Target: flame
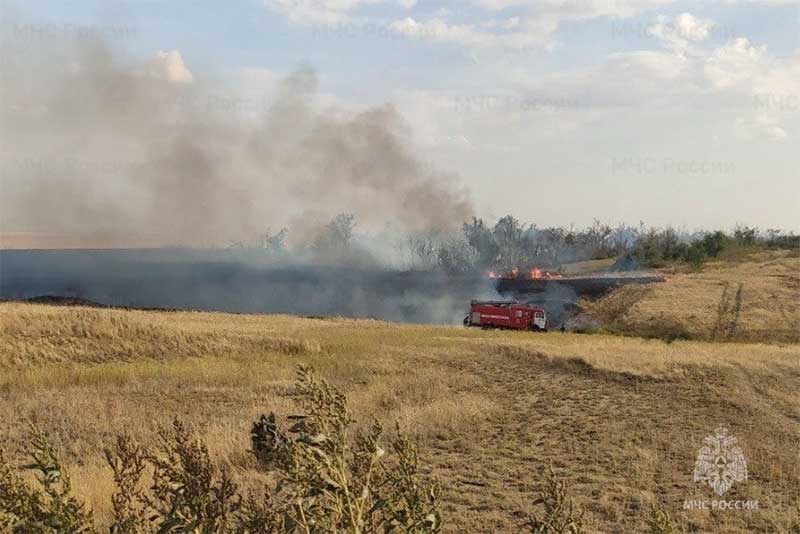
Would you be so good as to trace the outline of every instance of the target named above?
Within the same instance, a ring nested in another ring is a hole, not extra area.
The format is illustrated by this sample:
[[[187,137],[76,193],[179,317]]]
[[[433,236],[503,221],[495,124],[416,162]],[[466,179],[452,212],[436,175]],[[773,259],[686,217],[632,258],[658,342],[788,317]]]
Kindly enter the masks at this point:
[[[487,277],[491,279],[495,279],[510,280],[519,278],[520,274],[520,269],[517,267],[513,267],[511,271],[500,273],[493,270],[487,272]],[[527,274],[532,280],[549,279],[562,277],[562,275],[548,271],[543,271],[537,267],[533,267]]]

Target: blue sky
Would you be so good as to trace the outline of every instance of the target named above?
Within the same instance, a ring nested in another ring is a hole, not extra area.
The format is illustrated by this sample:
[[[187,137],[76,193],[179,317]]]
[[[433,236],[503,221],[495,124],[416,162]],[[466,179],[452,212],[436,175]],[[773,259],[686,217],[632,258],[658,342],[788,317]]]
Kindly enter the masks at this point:
[[[584,224],[594,219],[687,226],[731,226],[737,222],[800,229],[800,172],[800,19],[797,1],[751,0],[688,2],[665,0],[478,0],[468,1],[342,0],[132,1],[4,2],[4,10],[34,24],[125,26],[135,35],[114,45],[143,60],[161,51],[175,51],[195,79],[212,78],[246,94],[270,94],[271,85],[303,65],[316,70],[323,100],[354,110],[391,103],[409,125],[409,141],[422,160],[457,174],[473,196],[480,215],[498,216],[507,212],[543,224]]]
[[[494,51],[448,43],[406,39],[387,28],[394,21],[410,17],[421,21],[442,17],[442,9],[452,12],[445,17],[454,24],[484,25],[488,19],[506,20],[525,15],[525,1],[500,10],[486,10],[466,2],[419,2],[410,10],[388,1],[358,9],[330,19],[292,20],[292,8],[278,9],[270,1],[244,0],[222,3],[211,0],[177,1],[33,1],[15,6],[17,11],[36,23],[88,25],[119,25],[134,29],[136,37],[125,42],[129,51],[146,56],[163,49],[180,51],[185,61],[203,73],[212,70],[224,76],[244,67],[258,67],[286,73],[302,64],[311,64],[326,78],[338,85],[358,85],[365,77],[391,75],[394,82],[435,87],[447,82],[447,72],[480,74],[475,64],[485,56],[487,61],[509,63],[535,70],[543,69],[556,72],[595,63],[608,54],[658,48],[658,41],[646,31],[659,15],[674,16],[687,11],[698,17],[714,19],[716,26],[708,42],[722,44],[727,38],[744,37],[780,55],[788,55],[798,48],[800,37],[798,6],[790,2],[665,2],[656,9],[643,9],[631,17],[602,16],[576,20],[565,19],[551,37],[555,48],[504,49],[498,58]],[[370,82],[380,87],[382,80],[373,78]],[[308,5],[327,3],[308,1]]]

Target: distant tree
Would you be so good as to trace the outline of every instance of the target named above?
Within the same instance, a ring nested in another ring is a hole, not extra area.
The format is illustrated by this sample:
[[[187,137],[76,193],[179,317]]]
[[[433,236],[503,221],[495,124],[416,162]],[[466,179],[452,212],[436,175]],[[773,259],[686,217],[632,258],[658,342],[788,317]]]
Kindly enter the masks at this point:
[[[716,257],[727,248],[731,245],[731,238],[722,231],[717,231],[707,235],[703,238],[702,242],[706,255],[710,257]]]
[[[698,269],[702,266],[702,264],[705,260],[706,256],[705,249],[701,242],[695,242],[688,246],[686,256],[686,260],[693,268]]]
[[[636,228],[623,224],[619,224],[612,232],[610,238],[611,246],[614,252],[614,255],[620,255],[630,250],[636,243],[638,236]]]
[[[787,234],[783,234],[781,229],[768,229],[767,231],[766,246],[773,248],[779,248],[797,251],[800,247],[800,235],[792,233]]]
[[[671,227],[667,227],[660,236],[660,245],[662,250],[661,257],[667,260],[677,260],[685,257],[688,249],[688,245],[682,241],[680,236],[676,230]]]
[[[485,225],[483,220],[478,218],[473,217],[472,221],[463,225],[463,233],[466,241],[471,247],[475,249],[477,257],[476,264],[481,268],[487,268],[492,266],[497,259],[500,252],[499,247],[491,230]]]
[[[572,256],[572,248],[567,242],[567,237],[568,231],[563,228],[557,227],[552,227],[537,231],[537,244],[536,253],[537,263],[541,265],[555,266],[559,267]]]
[[[284,227],[276,233],[272,234],[270,229],[260,236],[259,241],[259,247],[274,253],[282,253],[286,251],[286,241],[288,234],[288,229]]]
[[[612,231],[611,227],[605,224],[601,223],[598,219],[594,219],[592,225],[577,234],[577,242],[579,246],[575,253],[583,258],[600,259],[613,256],[611,241]]]
[[[466,273],[474,270],[477,259],[477,252],[467,241],[457,238],[451,238],[442,243],[438,250],[438,265],[445,271],[451,273]]]
[[[738,224],[737,225],[734,231],[734,238],[738,246],[751,246],[755,245],[758,237],[758,230],[754,227],[750,227]]]
[[[499,250],[499,266],[506,270],[524,263],[526,250],[524,237],[525,228],[517,219],[510,215],[508,215],[498,220],[492,231],[496,243]]]
[[[351,249],[351,242],[354,232],[356,224],[354,215],[350,214],[339,214],[328,223],[314,241],[312,248],[315,253],[323,259],[332,260],[342,259]]]
[[[411,254],[411,260],[412,266],[416,268],[429,269],[436,267],[438,260],[438,254],[439,244],[436,238],[430,234],[411,235],[407,239],[407,245]]]

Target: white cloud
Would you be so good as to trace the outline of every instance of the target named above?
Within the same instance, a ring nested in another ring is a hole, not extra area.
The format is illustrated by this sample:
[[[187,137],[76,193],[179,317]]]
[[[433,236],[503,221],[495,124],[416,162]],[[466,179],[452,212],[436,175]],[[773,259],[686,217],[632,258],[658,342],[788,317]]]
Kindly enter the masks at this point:
[[[501,146],[509,155],[508,165],[520,163],[521,167],[508,173],[521,172],[530,153],[550,162],[552,173],[569,173],[570,147],[581,147],[579,160],[585,161],[593,157],[628,157],[644,150],[644,158],[659,153],[676,160],[751,161],[782,176],[788,173],[780,166],[774,170],[747,149],[747,143],[757,141],[777,143],[788,140],[798,132],[800,116],[800,51],[786,60],[774,57],[765,46],[755,46],[746,40],[735,40],[717,47],[706,44],[705,32],[692,23],[680,26],[694,44],[688,49],[641,50],[612,54],[594,64],[548,74],[487,63],[480,77],[491,82],[482,86],[454,80],[448,93],[417,91],[399,98],[399,107],[414,126],[415,137],[426,150],[443,158],[442,164],[457,168],[467,175],[491,170],[486,162],[496,160]],[[452,142],[456,139],[469,139],[469,144]]]
[[[471,6],[487,22],[480,24],[451,23],[446,19],[453,13],[445,7],[439,8],[433,18],[421,20],[413,15],[393,22],[389,26],[398,34],[411,38],[460,44],[466,47],[499,46],[509,48],[529,48],[552,49],[557,45],[553,37],[564,22],[589,20],[604,17],[618,20],[633,17],[675,3],[675,0],[466,0],[464,4]],[[266,6],[285,15],[291,23],[308,25],[353,23],[385,25],[384,19],[371,19],[361,10],[368,5],[394,4],[407,11],[415,10],[419,0],[262,0]],[[673,47],[681,47],[707,39],[713,26],[710,20],[696,18],[688,12],[671,19],[662,16],[649,31]],[[725,0],[731,4],[741,2],[771,5],[791,5],[798,0]],[[490,14],[507,9],[514,9],[520,12],[501,21],[493,20]],[[462,6],[461,12],[468,11]]]
[[[708,39],[715,24],[714,22],[708,19],[700,19],[689,13],[683,13],[675,17],[671,18],[662,15],[658,17],[656,24],[648,28],[648,33],[658,38],[668,47],[679,50],[687,48],[692,43],[698,43]]]
[[[753,85],[757,80],[757,76],[764,71],[772,60],[768,57],[766,46],[754,47],[746,38],[738,38],[715,50],[705,62],[704,69],[705,77],[714,88],[721,89],[736,87],[744,84]]]
[[[265,5],[270,8],[286,15],[290,22],[298,24],[330,24],[341,23],[349,20],[354,12],[366,5],[383,3],[387,0],[264,0]]]
[[[433,18],[426,21],[419,21],[410,16],[393,22],[389,26],[390,31],[405,37],[435,42],[459,44],[467,48],[484,48],[491,47],[515,50],[540,49],[547,49],[554,45],[551,37],[558,25],[552,21],[527,19],[523,20],[516,16],[502,21],[488,21],[480,28],[470,24],[451,24],[441,18]]]
[[[385,10],[365,9],[366,0],[316,3],[321,12],[358,20],[360,15],[379,13],[380,18],[364,19],[406,38],[463,47],[465,54],[484,59],[468,65],[459,60],[439,78],[409,78],[397,83],[394,102],[412,126],[410,139],[431,160],[462,173],[476,190],[476,196],[504,209],[532,210],[530,199],[500,193],[486,175],[517,184],[521,189],[558,180],[559,187],[570,200],[596,195],[586,213],[605,210],[612,216],[624,212],[661,213],[662,221],[677,222],[663,199],[675,195],[704,214],[703,195],[724,196],[732,204],[748,182],[769,176],[776,187],[760,196],[761,207],[770,205],[774,191],[797,192],[793,138],[800,134],[800,50],[787,54],[787,30],[777,26],[769,47],[734,35],[733,24],[739,31],[751,27],[740,18],[751,15],[752,8],[737,14],[735,4],[788,5],[798,0],[725,0],[724,9],[717,10],[717,2],[698,4],[694,13],[680,12],[678,7],[695,5],[663,0],[471,0],[438,8],[421,2],[409,7],[400,0],[386,0]],[[651,157],[660,161],[717,162],[735,170],[723,176],[679,177],[673,184],[663,176],[609,174],[604,166],[614,157],[641,163]],[[563,43],[566,54],[512,56],[512,50],[547,49],[560,37],[559,29],[579,32]],[[611,26],[630,23],[639,30],[635,39],[613,41]],[[762,14],[774,22],[789,12],[785,10],[766,11]],[[553,203],[552,218],[563,217],[564,204]],[[642,206],[628,207],[619,199],[635,198]],[[535,205],[536,213],[546,217],[548,206]],[[309,3],[294,2],[296,14]],[[760,215],[758,209],[751,209],[744,217]],[[713,20],[719,11],[725,17]]]
[[[179,51],[174,50],[170,51],[159,51],[156,56],[152,64],[152,71],[155,76],[161,77],[171,82],[184,83],[191,83],[193,80],[193,75],[186,66]]]
[[[736,131],[745,138],[755,140],[764,139],[772,141],[783,141],[788,138],[788,134],[784,128],[774,119],[764,116],[759,116],[753,119],[745,119],[741,118],[736,120]]]
[[[563,22],[588,20],[603,17],[618,19],[633,17],[674,2],[674,0],[621,0],[613,2],[594,0],[474,0],[474,4],[484,11],[495,12],[510,8],[522,10],[521,14],[501,20],[490,18],[478,28],[471,25],[450,25],[443,16],[426,21],[419,21],[411,17],[395,22],[393,26],[399,34],[433,41],[458,43],[467,46],[499,46],[509,48],[536,48],[547,49],[555,46],[554,37]],[[698,18],[687,12],[672,18],[659,15],[657,23],[647,30],[673,48],[684,48],[690,43],[696,43],[708,39],[714,24],[711,20]]]
[[[450,13],[443,7],[434,19],[420,21],[412,17],[396,21],[390,25],[397,34],[413,38],[442,42],[455,43],[470,47],[499,46],[513,48],[547,48],[553,46],[552,37],[562,22],[570,20],[584,20],[603,16],[614,17],[630,17],[652,8],[673,2],[675,0],[619,0],[612,2],[593,0],[473,0],[472,5],[480,11],[496,11],[508,8],[521,8],[524,13],[520,16],[511,17],[499,23],[483,26],[497,31],[482,30],[468,24],[450,24],[442,18]],[[363,6],[388,3],[388,0],[263,0],[268,7],[286,15],[290,22],[298,24],[336,24],[346,22],[370,22],[365,18],[359,16],[359,11]],[[396,0],[398,5],[407,11],[417,7],[418,0]]]
[[[395,34],[414,39],[425,39],[433,41],[457,43],[472,46],[483,46],[489,44],[495,37],[488,33],[478,31],[472,25],[450,25],[439,19],[433,19],[426,22],[418,22],[414,18],[408,17],[390,24],[389,29]]]

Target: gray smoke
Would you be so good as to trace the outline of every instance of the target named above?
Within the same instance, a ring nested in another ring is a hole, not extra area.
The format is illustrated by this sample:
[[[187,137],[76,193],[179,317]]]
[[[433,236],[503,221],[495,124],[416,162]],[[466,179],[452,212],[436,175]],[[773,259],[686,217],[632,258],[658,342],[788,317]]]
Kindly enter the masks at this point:
[[[171,55],[146,61],[134,59],[100,39],[53,43],[27,39],[22,49],[6,23],[3,42],[2,127],[6,133],[1,156],[2,184],[0,231],[113,236],[136,236],[158,245],[224,246],[233,240],[247,239],[269,228],[290,227],[290,242],[308,242],[317,230],[339,212],[353,213],[362,230],[381,230],[386,224],[405,232],[450,231],[472,214],[471,200],[454,177],[429,168],[412,155],[407,127],[390,105],[354,112],[321,102],[315,71],[304,67],[284,80],[252,110],[231,106],[233,90],[201,73],[174,72]]]

